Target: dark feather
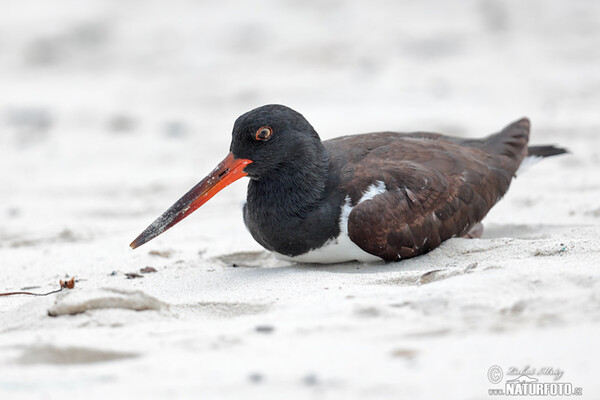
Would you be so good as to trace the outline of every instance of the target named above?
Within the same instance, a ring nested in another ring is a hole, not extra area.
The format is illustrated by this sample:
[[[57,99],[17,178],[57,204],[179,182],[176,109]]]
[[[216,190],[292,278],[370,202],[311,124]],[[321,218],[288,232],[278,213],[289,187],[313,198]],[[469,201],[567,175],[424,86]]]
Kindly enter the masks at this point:
[[[340,170],[345,172],[341,187],[350,197],[353,205],[357,204],[366,189],[378,181],[384,182],[387,191],[357,205],[350,214],[348,224],[350,238],[365,251],[377,255],[386,260],[396,260],[412,257],[430,251],[448,238],[464,235],[487,214],[490,209],[506,192],[518,166],[527,154],[527,144],[529,136],[529,120],[521,119],[496,134],[480,140],[454,138],[431,133],[398,134],[389,132],[360,136],[339,138],[324,143],[330,154],[336,154]]]

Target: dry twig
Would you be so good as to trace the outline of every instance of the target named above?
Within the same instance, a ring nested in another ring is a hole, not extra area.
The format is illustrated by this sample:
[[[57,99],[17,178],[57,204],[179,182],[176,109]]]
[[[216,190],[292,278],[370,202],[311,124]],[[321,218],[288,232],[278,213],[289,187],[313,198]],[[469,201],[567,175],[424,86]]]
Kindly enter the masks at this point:
[[[22,291],[12,292],[0,293],[0,296],[23,295],[42,296],[46,296],[52,294],[58,293],[64,289],[71,289],[75,287],[75,282],[74,277],[67,281],[60,280],[59,282],[60,288],[46,293],[37,293]]]

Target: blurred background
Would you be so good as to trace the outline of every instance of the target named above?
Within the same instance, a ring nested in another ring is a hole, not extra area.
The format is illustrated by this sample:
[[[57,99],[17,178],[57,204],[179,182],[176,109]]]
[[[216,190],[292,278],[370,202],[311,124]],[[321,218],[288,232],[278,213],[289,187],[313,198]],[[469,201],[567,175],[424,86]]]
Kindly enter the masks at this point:
[[[496,131],[524,114],[533,120],[533,143],[573,140],[570,148],[585,147],[585,138],[596,134],[600,125],[600,27],[600,3],[596,1],[531,0],[391,1],[227,1],[55,0],[3,0],[0,26],[0,239],[12,247],[30,245],[37,240],[56,242],[122,234],[121,242],[136,234],[226,155],[233,121],[243,112],[266,103],[283,103],[303,113],[323,138],[375,130],[428,130],[457,135],[479,136]],[[224,201],[243,202],[243,183],[224,195]],[[208,204],[207,216],[220,206]]]
[[[95,300],[100,287],[140,290],[171,305],[173,315],[115,309],[57,318],[46,317],[48,308],[65,293],[47,297],[3,296],[0,308],[0,391],[30,399],[35,392],[61,397],[129,397],[134,387],[149,397],[192,397],[211,387],[214,398],[266,397],[256,389],[261,381],[285,399],[300,386],[329,398],[487,398],[489,366],[553,366],[567,371],[564,380],[583,387],[588,395],[597,389],[598,251],[600,180],[600,1],[596,0],[388,0],[239,0],[0,0],[0,292],[24,289],[40,292],[55,290],[59,279],[77,277],[77,288],[66,296]],[[246,182],[235,182],[174,229],[133,252],[127,244],[227,155],[233,121],[242,113],[266,103],[282,103],[304,114],[323,138],[381,130],[424,130],[468,137],[483,137],[526,115],[532,119],[531,143],[565,145],[573,154],[548,160],[517,179],[503,200],[486,216],[483,241],[453,240],[429,255],[400,263],[369,266],[281,267],[254,242],[242,223]],[[159,272],[128,281],[124,274],[150,265]],[[457,278],[421,287],[423,277],[453,277]],[[104,362],[124,351],[136,353],[138,358]],[[231,268],[244,261],[241,251],[259,268]]]

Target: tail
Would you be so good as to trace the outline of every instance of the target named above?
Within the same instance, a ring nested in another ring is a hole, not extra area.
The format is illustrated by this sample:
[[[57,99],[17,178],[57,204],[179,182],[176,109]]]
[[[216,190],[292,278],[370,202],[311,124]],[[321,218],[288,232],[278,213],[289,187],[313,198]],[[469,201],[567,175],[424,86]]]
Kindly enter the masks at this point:
[[[523,118],[505,127],[503,130],[484,139],[481,147],[490,153],[508,157],[518,164],[523,158],[527,156],[527,145],[529,140],[530,128],[530,122],[528,118]]]
[[[528,146],[528,157],[539,157],[543,158],[568,153],[568,150],[563,148],[557,147],[553,145],[545,145],[541,146]]]
[[[504,129],[483,139],[459,139],[460,145],[479,148],[490,154],[504,156],[499,158],[499,162],[502,168],[506,170],[512,176],[515,172],[520,173],[543,158],[568,153],[567,149],[562,148],[551,145],[533,146],[528,146],[531,125],[529,118],[522,118],[505,127]]]
[[[517,174],[521,173],[540,160],[547,157],[568,153],[566,149],[551,145],[533,146],[528,146],[531,125],[529,118],[523,118],[512,123],[496,134],[492,135],[485,139],[482,147],[491,153],[509,157],[512,161],[512,165]]]

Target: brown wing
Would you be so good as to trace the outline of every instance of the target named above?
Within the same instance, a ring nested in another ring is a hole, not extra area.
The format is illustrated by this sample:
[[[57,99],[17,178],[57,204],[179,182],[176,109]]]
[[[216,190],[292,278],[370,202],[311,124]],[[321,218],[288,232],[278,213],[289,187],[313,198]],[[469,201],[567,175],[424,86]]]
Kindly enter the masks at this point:
[[[472,226],[479,222],[508,189],[511,179],[525,154],[528,135],[528,121],[521,120],[497,134],[480,141],[462,142],[458,139],[429,135],[421,138],[416,135],[371,150],[355,166],[354,175],[345,188],[354,205],[368,186],[378,181],[385,182],[387,191],[355,206],[349,216],[348,229],[351,240],[364,250],[388,260],[397,260],[422,254],[435,248],[443,241],[452,237],[465,235]],[[496,145],[502,141],[505,145]]]

